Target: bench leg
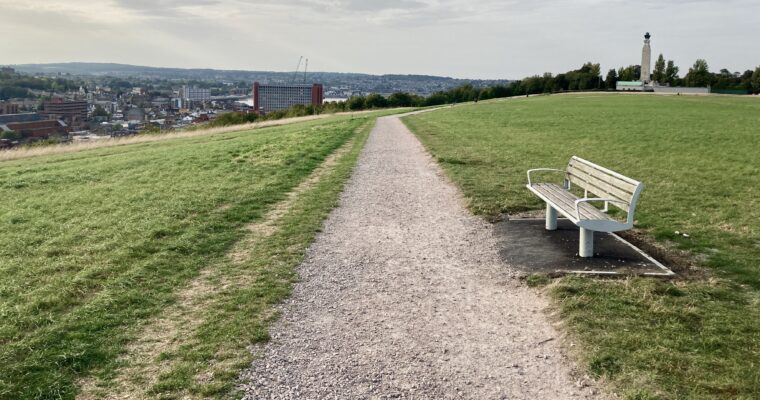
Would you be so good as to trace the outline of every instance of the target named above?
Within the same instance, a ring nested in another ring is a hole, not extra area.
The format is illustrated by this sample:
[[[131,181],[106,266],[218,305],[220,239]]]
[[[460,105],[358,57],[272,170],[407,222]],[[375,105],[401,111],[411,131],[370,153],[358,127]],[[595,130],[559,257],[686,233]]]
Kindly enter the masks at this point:
[[[546,230],[551,230],[549,231],[556,230],[557,228],[557,210],[552,207],[548,204],[546,206]]]
[[[580,228],[579,256],[586,258],[593,257],[593,247],[594,231],[582,228]]]

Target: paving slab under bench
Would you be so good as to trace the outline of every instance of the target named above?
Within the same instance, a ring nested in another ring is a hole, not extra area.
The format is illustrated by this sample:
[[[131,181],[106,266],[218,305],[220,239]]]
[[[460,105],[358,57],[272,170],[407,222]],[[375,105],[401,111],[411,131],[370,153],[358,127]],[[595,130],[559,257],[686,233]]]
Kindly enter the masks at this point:
[[[557,231],[546,231],[544,219],[517,218],[497,223],[495,229],[495,233],[499,239],[501,247],[499,256],[508,264],[526,273],[574,273],[608,275],[631,275],[672,276],[673,272],[653,258],[615,234],[600,232],[594,232],[594,258],[582,258],[578,256],[579,228],[567,220],[559,219]]]

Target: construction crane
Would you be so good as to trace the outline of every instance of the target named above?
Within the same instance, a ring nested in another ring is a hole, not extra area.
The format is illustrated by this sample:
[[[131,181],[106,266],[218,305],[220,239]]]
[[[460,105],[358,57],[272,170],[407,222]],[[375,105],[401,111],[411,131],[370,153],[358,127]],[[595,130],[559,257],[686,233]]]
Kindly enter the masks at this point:
[[[307,58],[306,57],[305,64],[305,65],[303,77],[303,83],[306,83],[306,80],[308,68],[309,59]]]
[[[302,56],[300,56],[297,66],[292,79],[292,82],[295,83],[297,79],[297,75],[304,57]]]

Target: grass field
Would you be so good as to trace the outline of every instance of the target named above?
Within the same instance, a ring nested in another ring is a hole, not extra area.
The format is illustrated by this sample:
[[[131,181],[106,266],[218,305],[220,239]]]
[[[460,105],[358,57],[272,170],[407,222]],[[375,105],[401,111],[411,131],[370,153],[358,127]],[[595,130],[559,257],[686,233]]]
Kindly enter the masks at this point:
[[[259,130],[205,135],[0,162],[0,398],[101,398],[118,394],[122,398],[181,398],[224,397],[232,394],[239,371],[253,359],[246,347],[267,339],[267,324],[275,317],[271,306],[286,297],[296,277],[294,270],[337,197],[350,172],[376,115],[367,114],[354,118],[347,116]]]
[[[496,220],[501,214],[541,209],[543,205],[525,189],[525,170],[538,167],[563,168],[571,156],[576,154],[646,183],[636,214],[637,236],[672,253],[687,252],[688,262],[709,271],[707,275],[685,270],[682,260],[680,272],[690,278],[669,282],[645,279],[607,280],[573,277],[554,280],[548,287],[560,317],[581,349],[579,356],[589,370],[625,398],[636,399],[755,399],[760,398],[760,230],[757,224],[760,218],[760,100],[752,98],[717,97],[590,95],[569,95],[513,99],[460,106],[446,110],[406,117],[405,121],[468,197],[471,211]],[[687,238],[674,232],[689,233]]]

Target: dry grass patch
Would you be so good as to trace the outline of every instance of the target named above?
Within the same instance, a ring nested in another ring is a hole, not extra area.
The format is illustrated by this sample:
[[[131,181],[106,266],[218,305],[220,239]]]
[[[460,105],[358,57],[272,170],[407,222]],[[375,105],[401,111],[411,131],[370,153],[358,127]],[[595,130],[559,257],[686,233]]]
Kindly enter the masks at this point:
[[[203,129],[193,129],[154,135],[138,135],[134,136],[104,139],[90,142],[81,142],[77,143],[13,149],[0,151],[0,161],[4,161],[59,154],[116,146],[147,143],[176,139],[252,130],[267,127],[277,126],[326,118],[330,116],[329,114],[317,115],[251,123],[222,127]]]

